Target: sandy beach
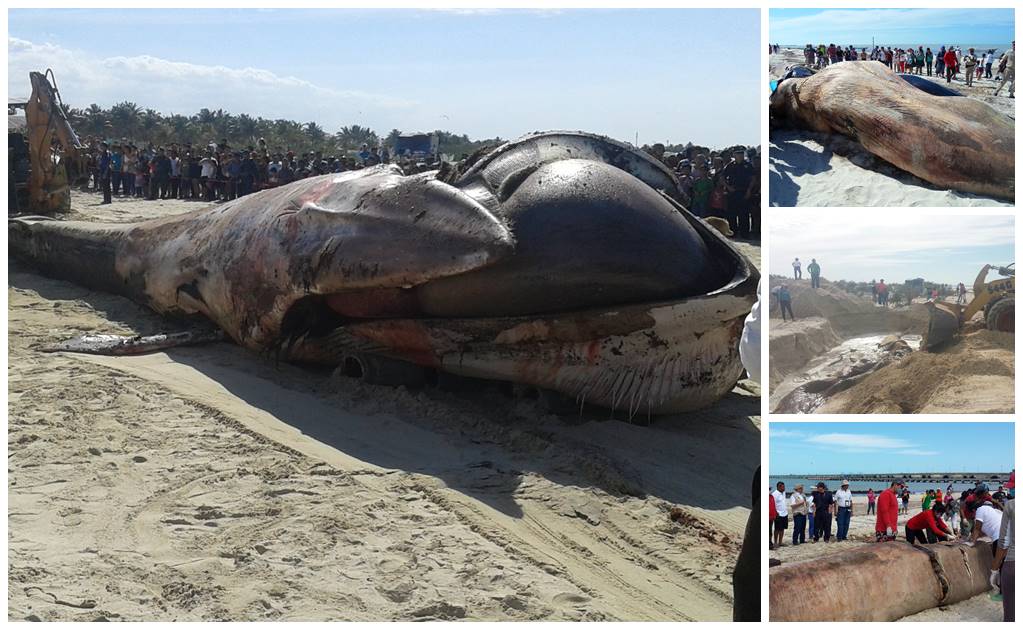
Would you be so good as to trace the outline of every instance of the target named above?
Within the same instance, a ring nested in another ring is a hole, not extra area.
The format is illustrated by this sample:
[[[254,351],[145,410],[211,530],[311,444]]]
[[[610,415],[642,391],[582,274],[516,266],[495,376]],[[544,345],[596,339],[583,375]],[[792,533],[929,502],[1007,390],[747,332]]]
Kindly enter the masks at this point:
[[[930,206],[979,206],[1012,207],[1011,203],[971,194],[939,189],[933,185],[893,166],[869,153],[855,141],[841,136],[790,130],[772,130],[770,136],[769,186],[771,206],[897,206],[901,207]],[[951,87],[967,97],[982,101],[1013,119],[1015,115],[1015,100],[1008,98],[1005,92],[996,97],[992,94],[996,83],[991,79],[981,79],[971,88],[966,87],[962,80],[954,81]],[[788,66],[805,63],[801,50],[782,49],[769,57],[769,75],[773,79],[781,78]],[[923,76],[933,82],[946,85],[942,78]]]
[[[536,401],[513,399],[491,387],[464,392],[377,387],[324,372],[275,363],[226,342],[133,357],[40,353],[36,346],[84,333],[148,334],[174,326],[125,299],[42,277],[13,261],[9,273],[9,613],[10,620],[78,621],[205,620],[731,620],[731,574],[747,518],[750,481],[760,458],[759,387],[745,381],[711,410],[657,419],[648,428],[610,420],[598,409],[573,419],[549,415]],[[195,210],[201,203],[118,199],[103,207],[97,194],[73,192],[74,220],[127,221]],[[759,267],[760,246],[740,245]],[[682,525],[668,518],[673,507],[683,509]]]
[[[769,551],[769,558],[787,563],[809,560],[830,555],[861,546],[875,543],[874,531],[876,522],[876,515],[867,513],[867,498],[856,494],[853,501],[853,515],[850,520],[849,539],[840,542],[836,541],[837,525],[832,517],[832,541],[826,544],[823,539],[816,543],[811,542],[809,536],[806,544],[792,545],[792,522],[786,533],[785,544],[780,548]],[[959,603],[935,608],[902,618],[898,621],[981,621],[1000,622],[1002,618],[1002,602],[992,600],[990,591]],[[917,493],[910,496],[909,514],[899,514],[898,521],[901,541],[906,521],[920,512],[923,495]]]

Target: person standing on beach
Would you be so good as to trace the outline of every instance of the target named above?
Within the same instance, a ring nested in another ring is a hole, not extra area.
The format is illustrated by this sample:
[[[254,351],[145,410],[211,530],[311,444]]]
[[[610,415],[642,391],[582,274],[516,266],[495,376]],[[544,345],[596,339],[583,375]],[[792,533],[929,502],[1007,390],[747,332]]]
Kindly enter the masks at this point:
[[[927,76],[932,76],[933,65],[934,59],[934,54],[928,46],[925,53],[925,57]]]
[[[910,498],[910,492],[908,488],[904,488],[901,496],[902,502],[902,506],[901,513],[908,515],[908,506]]]
[[[867,498],[868,502],[867,509],[867,514],[876,514],[875,507],[876,509],[876,496],[872,488],[868,489]]]
[[[808,267],[811,278],[811,287],[819,289],[820,287],[820,276],[821,270],[819,265],[813,257]]]
[[[973,48],[970,48],[968,54],[963,57],[963,64],[965,71],[966,86],[972,87],[974,73],[979,63]]]
[[[870,283],[871,285],[872,299],[875,304],[879,304],[879,298],[877,286],[876,279],[872,279]]]
[[[773,537],[774,525],[777,515],[776,505],[773,494],[773,491],[770,491],[768,499],[769,513],[768,526],[767,530],[768,532],[768,537],[769,549],[773,550],[775,547]]]
[[[950,84],[956,73],[956,67],[958,62],[955,51],[950,46],[944,54],[944,63],[946,71],[946,82]]]
[[[109,152],[107,142],[100,143],[99,155],[97,160],[98,166],[98,177],[103,194],[103,199],[102,204],[112,204],[111,193],[111,156]]]
[[[788,512],[787,501],[785,491],[785,484],[777,481],[776,490],[771,493],[775,506],[776,516],[774,522],[774,549],[782,548],[785,531],[788,526]]]
[[[797,484],[794,489],[789,502],[793,518],[793,525],[792,544],[795,545],[805,543],[805,534],[808,506],[805,496],[803,494],[804,486],[801,484]]]
[[[927,490],[922,500],[922,510],[927,511],[930,507],[934,500],[934,490]]]
[[[814,64],[814,58],[815,54],[811,44],[807,44],[803,51],[805,63],[807,67],[812,67]]]
[[[833,513],[834,499],[832,493],[827,490],[826,485],[822,482],[817,483],[817,489],[813,494],[813,501],[815,508],[815,528],[813,540],[816,544],[822,536],[826,542],[830,542],[831,536],[831,518]]]
[[[1014,482],[1010,482],[1009,488],[1010,496],[1005,506],[1001,519],[996,551],[992,565],[990,582],[993,587],[1000,588],[1003,598],[1003,621],[1007,622],[1014,621],[1014,598],[1015,594],[1014,583]]]
[[[792,263],[794,279],[801,279],[801,262],[797,256]]]
[[[1008,81],[1009,83],[1009,97],[1014,99],[1014,55],[1015,43],[1013,40],[1012,47],[1003,54],[1000,62],[1004,67],[1004,71],[1000,69],[1002,73],[1002,81],[994,93],[996,97]]]
[[[847,480],[843,480],[841,487],[834,495],[837,514],[837,541],[846,541],[853,511],[853,497]]]
[[[992,74],[991,70],[994,62],[994,50],[990,48],[984,57],[984,63],[985,71],[984,78],[988,79],[992,79]]]
[[[889,488],[883,491],[878,498],[875,529],[876,542],[894,541],[897,535],[898,510],[898,494],[901,484],[898,480],[893,480]]]
[[[933,508],[924,510],[907,521],[905,528],[906,541],[914,545],[917,541],[921,544],[933,544],[939,541],[947,541],[954,533],[945,525],[941,517],[945,508],[940,504],[936,503]]]

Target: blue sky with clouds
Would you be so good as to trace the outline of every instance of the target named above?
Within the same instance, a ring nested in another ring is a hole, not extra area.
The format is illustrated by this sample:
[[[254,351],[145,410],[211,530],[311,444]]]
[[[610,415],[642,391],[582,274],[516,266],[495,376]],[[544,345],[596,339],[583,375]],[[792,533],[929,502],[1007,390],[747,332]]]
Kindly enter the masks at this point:
[[[1014,427],[1012,423],[966,422],[962,423],[928,422],[840,423],[801,423],[771,422],[769,430],[770,476],[782,475],[855,473],[948,472],[1004,472],[1014,468]]]
[[[1014,38],[1014,11],[1010,9],[964,8],[912,9],[770,9],[769,14],[770,42],[785,45],[832,43],[844,45],[868,45],[874,37],[877,44],[929,45],[954,44],[973,44],[1008,45]]]
[[[932,281],[953,284],[961,281],[970,286],[982,266],[987,263],[1003,265],[1014,261],[1014,218],[1010,215],[939,215],[930,213],[858,211],[854,222],[843,211],[791,209],[773,214],[770,227],[771,251],[769,265],[771,274],[791,275],[791,260],[798,256],[804,262],[816,257],[825,279],[865,281],[882,278],[896,282],[919,277]]]
[[[202,107],[318,122],[330,132],[355,122],[382,131],[447,129],[475,137],[513,137],[540,129],[582,129],[642,143],[691,141],[715,147],[759,143],[761,87],[759,10],[202,10],[48,10],[9,10],[9,92],[16,95],[28,92],[27,71],[53,67],[64,99],[77,106],[130,100],[165,113],[194,113]]]

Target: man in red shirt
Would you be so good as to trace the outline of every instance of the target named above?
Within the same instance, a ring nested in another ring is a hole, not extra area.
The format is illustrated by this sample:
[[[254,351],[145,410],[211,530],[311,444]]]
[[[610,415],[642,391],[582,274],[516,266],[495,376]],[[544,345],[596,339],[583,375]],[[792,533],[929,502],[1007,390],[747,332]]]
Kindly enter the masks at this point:
[[[956,73],[958,62],[957,56],[951,46],[946,52],[943,59],[946,67],[946,82],[950,84],[952,79]]]
[[[913,545],[918,539],[920,544],[933,543],[940,541],[947,541],[953,534],[940,518],[945,509],[942,504],[936,502],[931,509],[925,510],[911,518],[905,525],[906,540]]]
[[[890,487],[881,493],[878,497],[876,515],[875,535],[878,542],[891,541],[895,540],[897,535],[898,507],[898,496],[902,481],[893,480]]]

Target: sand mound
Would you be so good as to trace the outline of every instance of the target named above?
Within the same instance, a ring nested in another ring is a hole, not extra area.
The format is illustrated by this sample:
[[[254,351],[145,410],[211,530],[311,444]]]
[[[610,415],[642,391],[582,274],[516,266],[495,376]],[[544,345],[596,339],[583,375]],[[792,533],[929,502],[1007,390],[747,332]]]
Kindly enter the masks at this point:
[[[1012,334],[982,330],[959,337],[947,350],[938,353],[916,352],[900,362],[887,366],[868,376],[856,385],[827,402],[819,409],[818,413],[1014,413],[1014,338]]]
[[[817,289],[811,288],[809,279],[794,280],[782,278],[781,276],[771,276],[772,287],[776,287],[783,283],[787,286],[792,297],[793,311],[797,317],[819,317],[830,318],[838,314],[871,312],[874,308],[869,299],[861,298],[848,293],[830,282],[822,278],[821,287]]]
[[[770,361],[770,383],[773,388],[788,375],[808,363],[811,359],[824,353],[841,342],[828,320],[821,317],[813,317],[805,319],[785,322],[777,320],[771,324],[769,339],[771,356]]]

